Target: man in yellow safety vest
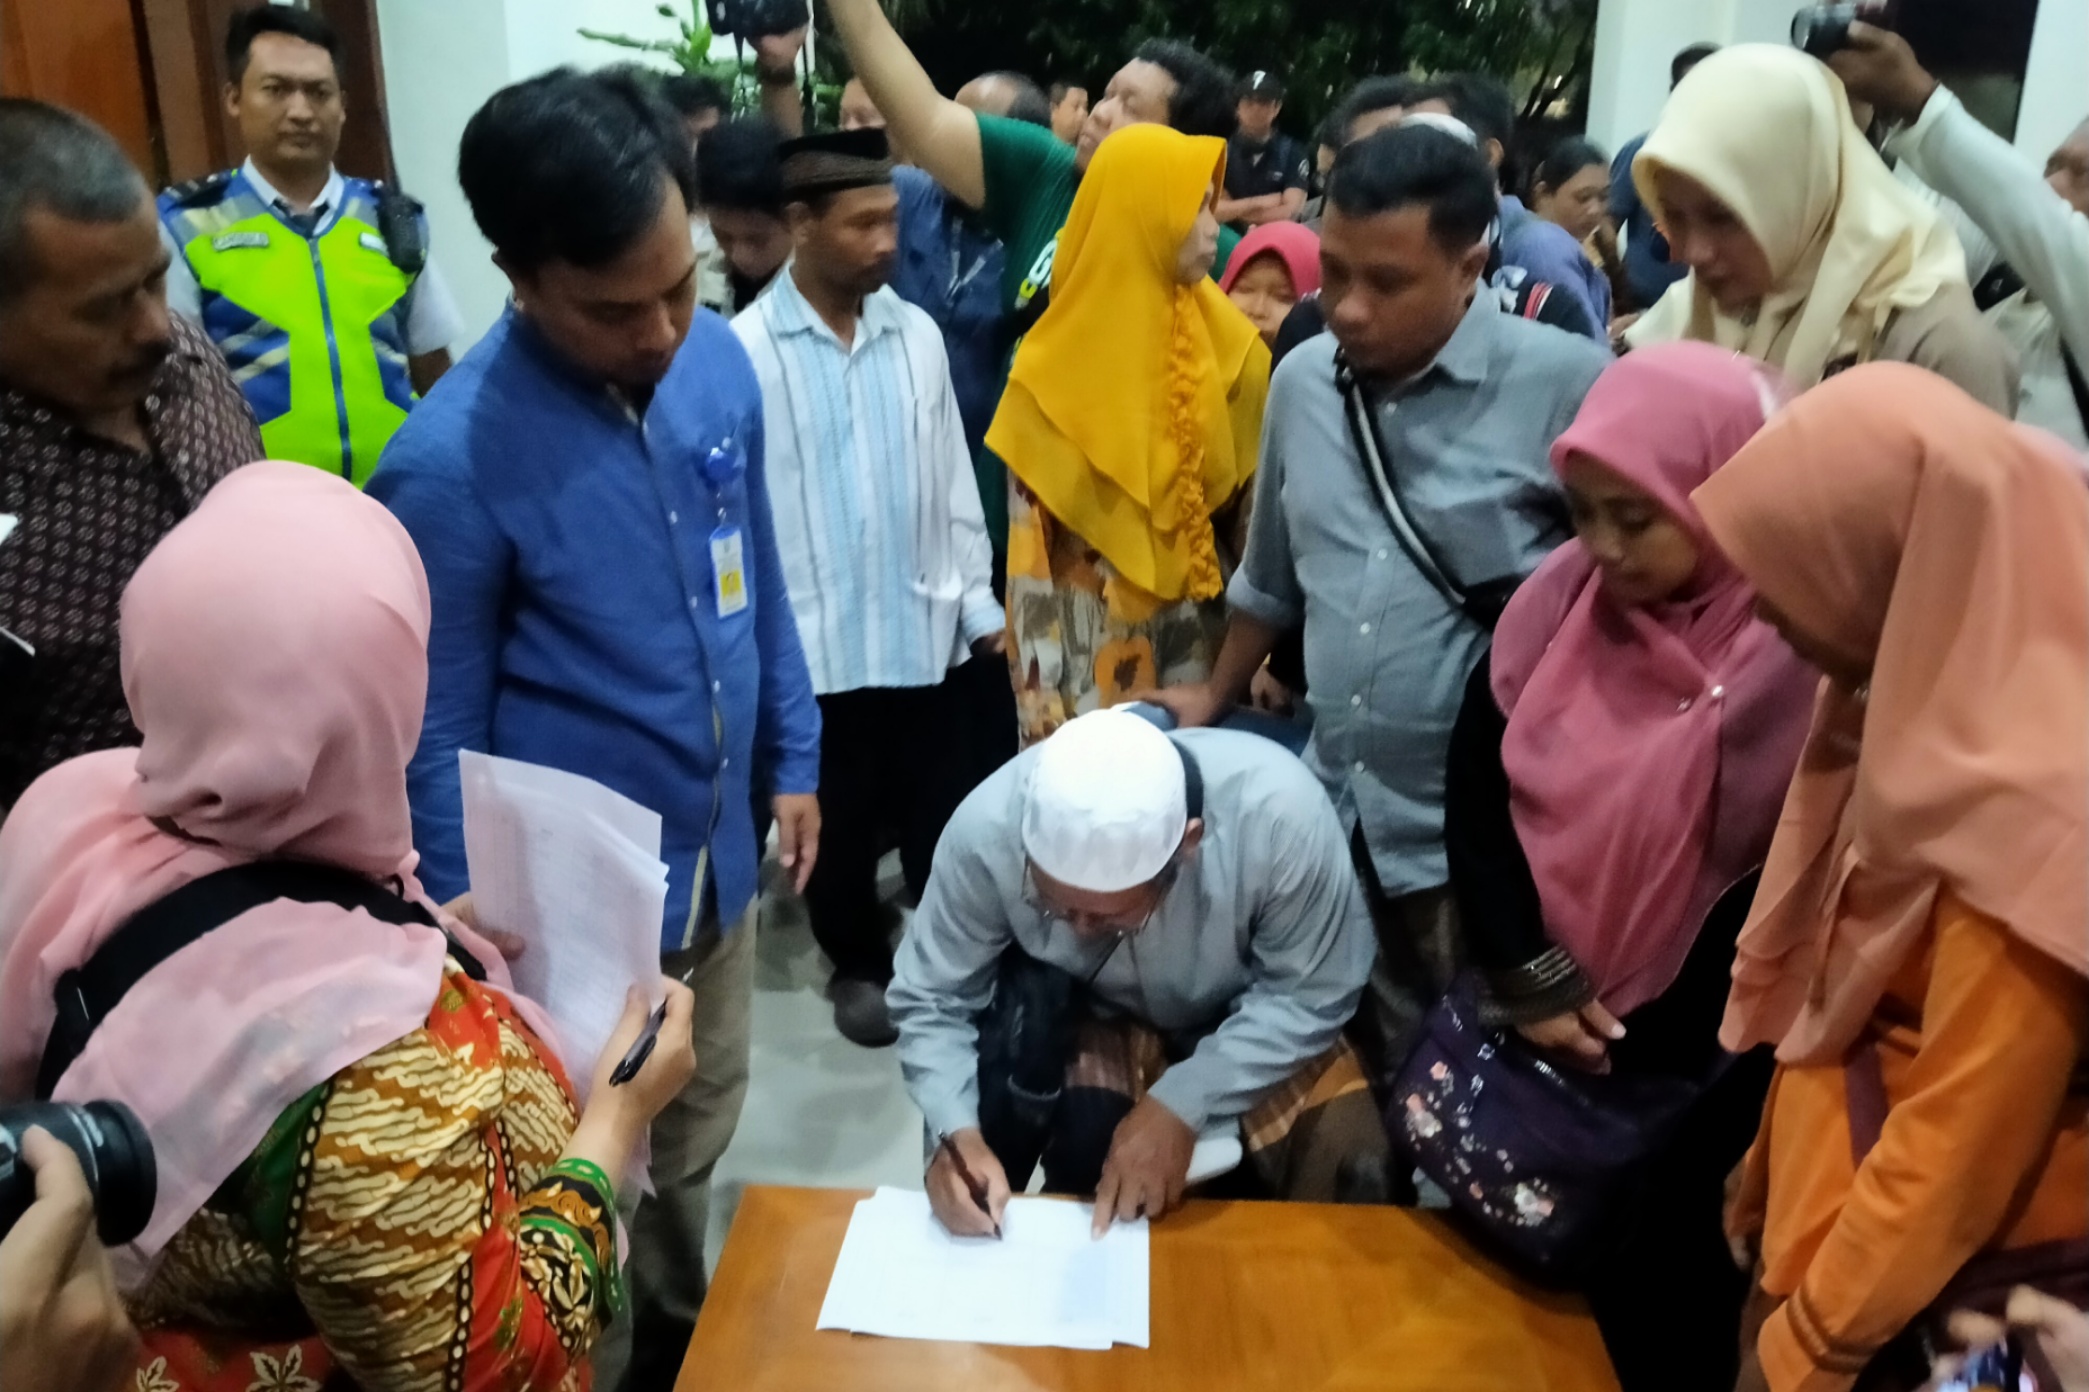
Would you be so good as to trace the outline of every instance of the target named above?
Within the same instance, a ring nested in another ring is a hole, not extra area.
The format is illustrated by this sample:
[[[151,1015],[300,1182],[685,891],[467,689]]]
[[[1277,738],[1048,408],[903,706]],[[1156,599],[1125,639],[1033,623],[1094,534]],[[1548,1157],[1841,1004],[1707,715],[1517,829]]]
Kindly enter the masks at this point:
[[[170,308],[198,322],[228,360],[257,418],[268,455],[327,469],[361,485],[375,469],[381,451],[414,403],[450,365],[448,347],[461,328],[454,301],[427,258],[428,226],[420,205],[382,184],[344,176],[333,166],[346,114],[339,73],[340,39],[322,18],[303,9],[263,4],[234,14],[228,31],[226,108],[238,124],[250,156],[241,167],[170,189],[158,200],[163,237],[173,258],[167,284]]]

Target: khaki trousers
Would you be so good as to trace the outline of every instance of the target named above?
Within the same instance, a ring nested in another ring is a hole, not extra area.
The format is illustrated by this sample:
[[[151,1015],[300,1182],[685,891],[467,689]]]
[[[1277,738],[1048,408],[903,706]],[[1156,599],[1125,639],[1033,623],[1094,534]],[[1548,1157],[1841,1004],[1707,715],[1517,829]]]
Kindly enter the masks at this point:
[[[643,1200],[631,1225],[627,1275],[631,1312],[605,1333],[593,1356],[597,1392],[612,1392],[621,1385],[635,1392],[671,1389],[707,1291],[705,1260],[712,1173],[734,1135],[748,1086],[757,913],[753,906],[729,932],[705,924],[690,949],[662,956],[662,973],[678,979],[686,972],[695,998],[693,1034],[698,1069],[689,1084],[657,1117],[651,1130],[651,1175],[656,1191]]]

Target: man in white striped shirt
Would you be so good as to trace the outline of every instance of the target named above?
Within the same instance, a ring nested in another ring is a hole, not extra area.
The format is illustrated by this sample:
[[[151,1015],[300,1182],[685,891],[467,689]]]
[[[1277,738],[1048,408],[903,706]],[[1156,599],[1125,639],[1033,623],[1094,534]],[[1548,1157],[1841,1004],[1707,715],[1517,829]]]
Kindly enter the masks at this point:
[[[969,660],[1002,661],[1004,615],[991,590],[991,551],[941,334],[929,317],[886,288],[896,264],[898,200],[883,132],[863,131],[793,140],[782,149],[794,258],[757,302],[735,320],[763,390],[768,481],[787,586],[822,712],[822,851],[805,895],[814,933],[832,963],[836,1027],[858,1045],[881,1048],[897,1039],[883,999],[893,966],[890,930],[876,897],[876,866],[888,829],[897,830],[908,886],[919,895],[945,822],[988,769],[978,768],[966,685],[952,671]]]

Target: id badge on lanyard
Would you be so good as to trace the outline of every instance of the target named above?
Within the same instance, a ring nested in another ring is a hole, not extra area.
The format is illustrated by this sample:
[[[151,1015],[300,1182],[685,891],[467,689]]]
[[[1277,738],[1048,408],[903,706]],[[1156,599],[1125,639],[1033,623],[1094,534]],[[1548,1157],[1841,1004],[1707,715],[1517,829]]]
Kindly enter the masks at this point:
[[[720,508],[720,524],[710,535],[710,551],[717,613],[722,618],[738,614],[749,608],[750,598],[746,574],[743,537],[741,529],[725,520],[725,511]],[[744,470],[744,455],[734,440],[729,439],[706,456],[701,467],[707,484],[721,497]]]

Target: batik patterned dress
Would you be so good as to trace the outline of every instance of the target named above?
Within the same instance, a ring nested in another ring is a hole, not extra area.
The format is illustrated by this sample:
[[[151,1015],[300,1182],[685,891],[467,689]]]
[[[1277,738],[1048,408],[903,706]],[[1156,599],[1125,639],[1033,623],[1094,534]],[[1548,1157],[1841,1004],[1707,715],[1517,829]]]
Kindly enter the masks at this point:
[[[172,1241],[131,1311],[143,1335],[135,1392],[530,1392],[588,1388],[588,1350],[622,1300],[616,1257],[614,1199],[607,1176],[591,1164],[559,1160],[578,1120],[572,1091],[553,1055],[501,997],[470,980],[453,959],[425,1026],[349,1067],[290,1107],[249,1159]]]
[[[1119,576],[1095,548],[1054,518],[1011,473],[1008,494],[1010,522],[1007,607],[1009,652],[1023,743],[1028,748],[1080,714],[1125,703],[1138,693],[1164,686],[1205,681],[1211,674],[1225,631],[1225,601],[1162,601]]]

